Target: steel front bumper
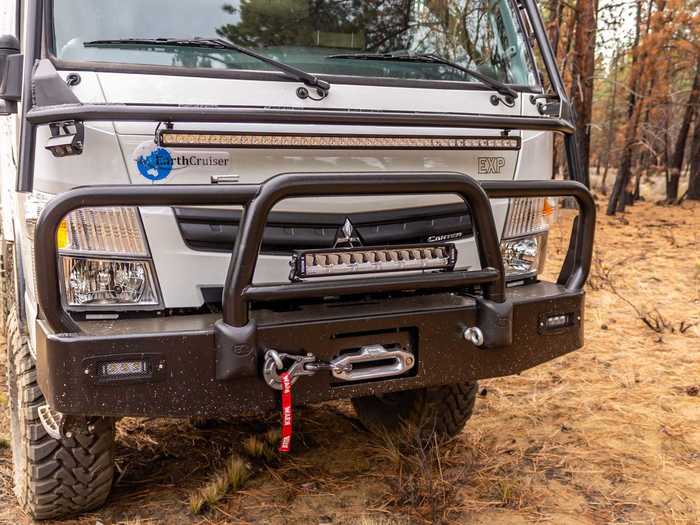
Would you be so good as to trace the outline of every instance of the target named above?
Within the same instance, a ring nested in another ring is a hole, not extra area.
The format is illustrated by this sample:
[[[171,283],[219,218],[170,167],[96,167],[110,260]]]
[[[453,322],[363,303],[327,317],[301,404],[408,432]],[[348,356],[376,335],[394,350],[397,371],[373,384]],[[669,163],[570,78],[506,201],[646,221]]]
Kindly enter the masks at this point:
[[[403,376],[369,382],[348,383],[323,372],[301,378],[295,386],[295,401],[305,403],[453,383],[516,373],[571,351],[582,346],[583,286],[590,267],[595,221],[595,207],[589,192],[579,183],[547,181],[478,183],[467,175],[452,173],[383,174],[366,173],[325,175],[289,174],[276,176],[262,185],[219,187],[196,186],[100,187],[77,189],[60,196],[48,206],[36,224],[36,260],[51,261],[37,277],[41,316],[37,328],[38,380],[51,407],[68,415],[221,416],[262,412],[277,405],[278,393],[265,385],[260,372],[262,355],[268,348],[292,354],[313,353],[318,359],[329,360],[343,352],[370,344],[399,344],[416,355],[416,366]],[[56,227],[70,210],[85,206],[134,205],[239,204],[246,208],[223,293],[223,315],[179,316],[106,322],[76,323],[61,306],[56,249]],[[266,219],[274,204],[285,198],[316,195],[398,194],[455,193],[462,197],[472,213],[481,265],[479,270],[305,282],[258,286],[251,284]],[[489,198],[530,197],[547,195],[571,195],[579,202],[580,214],[574,227],[569,252],[557,284],[543,282],[507,289]],[[100,363],[117,359],[147,360],[150,372],[140,378],[108,381],[97,373]],[[463,338],[465,328],[478,326],[484,334],[484,345],[478,348]],[[546,319],[564,315],[568,321],[564,328],[546,329]],[[300,301],[338,295],[334,302]]]

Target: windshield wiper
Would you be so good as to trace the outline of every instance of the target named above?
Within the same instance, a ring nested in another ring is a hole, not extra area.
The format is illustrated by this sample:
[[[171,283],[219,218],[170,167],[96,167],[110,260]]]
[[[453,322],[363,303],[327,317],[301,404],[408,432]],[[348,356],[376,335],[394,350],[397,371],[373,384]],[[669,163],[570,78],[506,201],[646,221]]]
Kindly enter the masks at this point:
[[[329,55],[324,58],[331,59],[347,59],[370,60],[401,61],[442,64],[460,71],[480,81],[484,84],[492,88],[500,94],[513,100],[518,98],[518,93],[514,90],[503,83],[484,74],[476,70],[464,67],[437,55],[428,53],[417,53],[404,52],[400,53],[371,53],[339,54]]]
[[[274,67],[309,87],[316,88],[322,97],[326,97],[331,87],[330,83],[300,69],[276,60],[222,38],[195,38],[191,39],[175,38],[125,38],[123,39],[110,39],[89,41],[82,44],[86,47],[113,47],[123,45],[191,47],[199,48],[227,50],[235,51],[251,57]]]

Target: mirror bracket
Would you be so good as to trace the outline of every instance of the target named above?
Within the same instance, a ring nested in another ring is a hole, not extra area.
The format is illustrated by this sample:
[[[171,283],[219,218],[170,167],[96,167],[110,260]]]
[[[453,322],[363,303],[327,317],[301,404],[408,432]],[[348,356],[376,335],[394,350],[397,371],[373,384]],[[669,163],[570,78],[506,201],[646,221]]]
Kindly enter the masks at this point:
[[[23,56],[20,52],[18,39],[11,35],[0,36],[0,115],[9,115],[17,112],[17,102],[21,101],[22,90],[23,68]]]

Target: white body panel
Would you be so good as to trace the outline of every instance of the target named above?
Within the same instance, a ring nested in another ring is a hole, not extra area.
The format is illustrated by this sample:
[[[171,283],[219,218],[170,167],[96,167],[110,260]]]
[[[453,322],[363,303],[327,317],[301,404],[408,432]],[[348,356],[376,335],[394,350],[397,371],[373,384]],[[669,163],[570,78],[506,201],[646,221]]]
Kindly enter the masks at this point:
[[[12,211],[13,193],[17,170],[16,160],[18,156],[17,129],[17,116],[0,116],[0,202],[2,206],[2,230],[5,240],[12,240],[14,235],[12,224]],[[11,1],[2,1],[0,5],[0,35],[15,33],[15,3]]]
[[[537,114],[526,93],[520,96],[513,108],[490,103],[492,91],[477,90],[366,86],[334,83],[329,97],[322,101],[300,100],[295,93],[298,83],[294,82],[115,73],[80,72],[82,81],[72,89],[82,102],[225,105],[299,108],[439,112],[476,112],[514,115]],[[177,169],[157,184],[210,184],[212,175],[238,175],[240,183],[258,183],[284,171],[317,173],[344,172],[459,171],[482,179],[547,179],[551,177],[552,138],[550,133],[522,132],[523,146],[521,151],[374,151],[245,149],[211,150],[230,159],[227,167]],[[155,124],[140,122],[99,122],[86,124],[85,152],[79,156],[56,159],[42,147],[49,135],[47,127],[40,127],[36,149],[35,189],[56,195],[77,186],[111,184],[154,184],[139,173],[134,158],[135,148],[154,139]],[[172,210],[166,206],[140,210],[166,308],[197,307],[203,303],[201,287],[222,286],[229,258],[227,253],[195,251],[185,246]],[[499,135],[493,130],[399,128],[395,127],[223,124],[215,125],[177,123],[175,130],[194,130],[330,134],[409,135]],[[419,196],[296,199],[280,203],[274,210],[346,213],[400,209],[459,201],[457,197],[427,195]],[[289,257],[261,255],[255,275],[255,282],[285,282],[289,276]],[[3,192],[8,191],[8,158],[8,146],[15,143],[5,139],[14,133],[13,125],[2,121],[0,125]],[[456,242],[459,253],[458,267],[479,267],[474,239],[463,239]],[[498,174],[479,174],[479,157],[503,157],[504,163]],[[497,228],[501,232],[507,210],[507,201],[494,201],[493,206]],[[28,299],[34,304],[31,275],[28,281]],[[23,222],[18,214],[14,214],[16,225]],[[64,77],[71,71],[60,71]]]

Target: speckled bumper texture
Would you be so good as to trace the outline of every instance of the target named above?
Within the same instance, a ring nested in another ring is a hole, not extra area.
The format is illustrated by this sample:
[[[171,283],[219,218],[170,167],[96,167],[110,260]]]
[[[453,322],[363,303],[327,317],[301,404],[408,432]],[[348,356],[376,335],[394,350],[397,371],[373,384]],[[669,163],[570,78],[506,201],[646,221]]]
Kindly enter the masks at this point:
[[[515,374],[579,348],[583,343],[582,325],[585,293],[551,283],[542,282],[507,289],[507,298],[513,305],[513,344],[499,348],[477,348],[463,338],[464,328],[476,325],[478,312],[477,301],[470,296],[451,293],[425,294],[336,305],[320,304],[303,306],[290,311],[256,310],[251,314],[256,323],[258,352],[271,348],[290,353],[311,353],[324,360],[367,344],[401,345],[417,355],[417,365],[405,376],[362,383],[337,382],[327,371],[300,378],[294,387],[296,403],[302,404]],[[82,415],[172,417],[253,415],[276,409],[280,394],[266,385],[260,373],[254,376],[222,381],[216,379],[216,350],[214,324],[218,315],[82,323],[80,334],[54,334],[42,320],[37,325],[37,344],[39,383],[51,407],[67,414]],[[148,359],[154,371],[149,377],[109,382],[97,377],[97,364],[114,359]],[[543,330],[544,319],[558,315],[570,315],[569,327],[552,330]]]

